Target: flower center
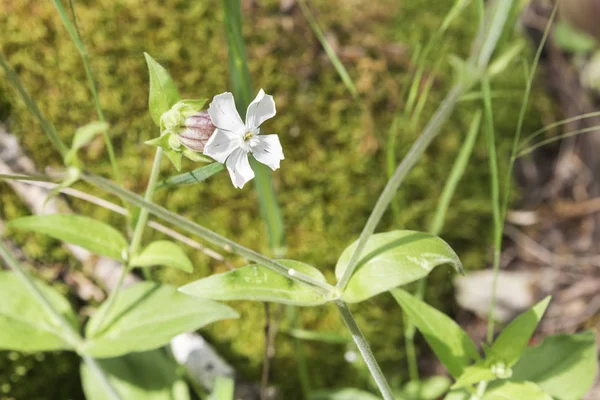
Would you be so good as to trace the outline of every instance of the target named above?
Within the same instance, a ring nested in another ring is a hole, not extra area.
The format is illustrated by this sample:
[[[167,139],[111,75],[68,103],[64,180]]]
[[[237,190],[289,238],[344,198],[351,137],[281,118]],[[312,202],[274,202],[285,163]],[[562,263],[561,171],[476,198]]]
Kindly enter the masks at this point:
[[[248,142],[253,138],[255,134],[254,131],[246,131],[248,132],[244,133],[243,138],[244,142]]]

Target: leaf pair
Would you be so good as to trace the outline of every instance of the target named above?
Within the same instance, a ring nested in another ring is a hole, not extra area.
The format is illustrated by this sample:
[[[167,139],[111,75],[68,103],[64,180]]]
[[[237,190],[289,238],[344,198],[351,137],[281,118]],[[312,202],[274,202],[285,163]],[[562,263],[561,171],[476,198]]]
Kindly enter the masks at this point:
[[[183,250],[174,243],[167,241],[158,241],[151,243],[139,254],[133,255],[129,261],[127,240],[120,232],[111,226],[97,220],[82,216],[70,214],[53,214],[23,217],[9,222],[8,226],[15,228],[44,234],[65,242],[79,246],[95,254],[119,260],[133,267],[148,267],[156,265],[163,265],[180,269],[188,273],[193,271],[193,265]]]
[[[449,317],[401,289],[394,289],[392,294],[419,330],[436,355],[456,380],[453,391],[445,399],[452,400],[469,399],[470,395],[463,388],[484,381],[493,381],[482,400],[510,399],[519,400],[550,399],[549,395],[562,400],[574,400],[582,397],[592,384],[597,370],[595,337],[591,331],[575,335],[559,335],[546,338],[540,347],[526,348],[529,341],[551,299],[546,298],[529,310],[520,315],[505,328],[491,346],[485,349],[486,359],[482,360],[471,338]],[[497,380],[502,368],[506,378],[511,380]]]
[[[394,231],[373,235],[368,241],[357,269],[343,293],[339,296],[344,302],[352,303],[364,301],[376,295],[426,276],[436,266],[449,263],[458,270],[462,269],[459,259],[449,245],[439,238],[425,233],[410,231]],[[254,264],[231,271],[201,279],[180,288],[182,292],[195,296],[217,300],[243,300],[268,301],[301,306],[311,306],[324,304],[337,298],[334,293],[325,294],[316,291],[308,285],[277,273],[262,265]],[[321,272],[312,266],[294,260],[280,260],[279,262],[288,268],[307,275],[325,284],[325,278]],[[356,244],[355,242],[343,252],[336,266],[335,274],[339,278],[343,275]]]

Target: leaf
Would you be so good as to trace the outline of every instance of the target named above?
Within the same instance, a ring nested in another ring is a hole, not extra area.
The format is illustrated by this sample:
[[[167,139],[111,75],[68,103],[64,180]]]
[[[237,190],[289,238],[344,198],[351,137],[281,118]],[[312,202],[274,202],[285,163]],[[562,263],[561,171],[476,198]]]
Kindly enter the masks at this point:
[[[117,391],[122,399],[167,400],[190,400],[189,394],[186,384],[176,373],[178,365],[159,350],[154,350],[146,352],[134,353],[117,358],[96,360],[102,369],[107,373],[109,382],[113,388]],[[88,366],[82,363],[81,368],[81,376],[84,392],[87,400],[114,400],[109,394],[93,372],[89,370]]]
[[[589,330],[577,334],[567,335],[558,335],[546,337],[541,345],[527,348],[513,369],[513,375],[511,380],[522,381],[531,381],[537,384],[547,393],[560,400],[579,400],[588,392],[594,381],[597,371],[597,349],[594,331]]]
[[[523,313],[513,320],[500,334],[487,353],[489,362],[500,361],[511,367],[516,363],[528,344],[550,301],[550,297],[548,296],[529,310]]]
[[[50,215],[40,215],[24,217],[10,221],[7,225],[14,228],[45,234],[61,241],[79,246],[95,254],[108,257],[122,261],[127,250],[128,244],[126,240],[121,233],[114,228],[100,221],[87,217],[71,214],[52,214]]]
[[[160,120],[163,113],[171,109],[172,106],[179,101],[179,94],[174,82],[166,69],[158,63],[148,54],[144,53],[148,67],[150,80],[149,101],[149,112],[156,125],[160,127]]]
[[[288,330],[280,330],[284,333],[288,334],[288,335],[297,339],[309,341],[314,341],[326,343],[337,344],[348,344],[352,339],[343,335],[338,334],[333,332],[320,332],[307,330],[297,329],[292,329]]]
[[[193,264],[184,251],[179,246],[172,242],[168,241],[156,241],[151,243],[138,255],[133,257],[131,261],[131,266],[142,267],[149,267],[157,265],[163,265],[169,267],[177,268],[189,273],[193,272]]]
[[[563,19],[559,19],[555,26],[553,33],[553,38],[558,46],[563,50],[575,53],[586,53],[592,51],[596,46],[596,40],[590,35],[575,28]]]
[[[187,185],[192,184],[199,183],[209,178],[217,173],[221,171],[225,168],[224,164],[214,162],[210,164],[185,173],[174,176],[166,179],[161,182],[157,185],[157,189],[169,186],[176,185]]]
[[[482,398],[482,400],[552,400],[552,397],[547,394],[537,385],[531,382],[521,382],[504,381],[490,386]]]
[[[312,400],[380,400],[380,398],[368,392],[352,388],[346,388],[334,391],[320,392],[315,393],[309,398]]]
[[[103,304],[91,318],[86,328],[87,341],[83,346],[83,351],[93,357],[100,358],[115,357],[128,353],[154,349],[166,344],[175,336],[181,333],[194,331],[213,322],[225,319],[238,317],[237,313],[227,306],[207,300],[203,300],[183,295],[170,285],[163,285],[151,282],[142,282],[130,287],[119,294],[108,315],[104,316],[107,304]]]
[[[462,330],[460,326],[449,317],[438,310],[413,296],[401,289],[395,289],[391,293],[411,320],[419,330],[429,345],[440,360],[448,370],[452,376],[456,378],[462,375],[464,368],[480,358],[477,349],[469,336]]]
[[[419,381],[410,381],[402,388],[402,394],[409,399],[430,400],[437,400],[447,392],[450,387],[451,383],[450,379],[445,376],[435,376]]]
[[[434,267],[444,264],[450,264],[458,271],[462,271],[462,266],[458,257],[449,245],[438,237],[425,233],[413,231],[394,231],[390,232],[375,234],[370,237],[362,253],[361,258],[355,271],[342,295],[343,300],[350,303],[359,302],[394,288],[417,280],[427,276]],[[346,248],[338,260],[335,271],[336,278],[340,279],[346,269],[357,242]]]
[[[89,143],[98,135],[108,130],[109,126],[107,122],[100,122],[96,121],[88,124],[77,129],[74,135],[72,143],[71,148],[65,157],[65,162],[70,163],[76,162],[77,153],[81,148],[85,146]]]
[[[0,349],[28,352],[63,350],[73,348],[63,339],[62,328],[54,319],[39,303],[37,299],[21,282],[12,272],[0,271]],[[77,316],[66,299],[54,289],[41,281],[31,278],[52,306],[78,331],[79,325]]]
[[[259,264],[253,264],[235,270],[210,276],[191,283],[180,288],[179,291],[194,296],[216,300],[247,300],[272,302],[302,306],[311,306],[323,304],[329,301],[325,296],[317,292],[308,285],[294,281],[271,270]],[[294,260],[277,260],[282,264],[297,271],[308,275],[321,281],[326,282],[325,278],[320,271],[309,265]]]
[[[461,376],[457,380],[451,388],[453,389],[457,389],[469,387],[482,381],[490,381],[498,379],[496,375],[488,365],[488,363],[482,360],[473,365],[465,367]]]

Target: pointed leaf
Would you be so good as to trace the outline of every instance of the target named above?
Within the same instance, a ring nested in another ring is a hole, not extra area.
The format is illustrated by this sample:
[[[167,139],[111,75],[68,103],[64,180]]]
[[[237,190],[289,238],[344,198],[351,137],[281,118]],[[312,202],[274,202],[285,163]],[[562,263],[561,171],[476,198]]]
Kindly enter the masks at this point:
[[[459,325],[450,318],[438,310],[411,295],[406,291],[399,289],[395,289],[391,293],[411,320],[419,330],[442,363],[444,364],[452,376],[457,377],[461,376],[465,367],[479,359],[479,354],[474,344],[469,336],[461,329]]]
[[[163,113],[169,110],[179,99],[179,94],[175,84],[166,69],[158,63],[148,54],[144,53],[148,67],[150,80],[149,101],[149,108],[150,114],[157,126],[160,126],[160,119]]]
[[[495,385],[490,386],[482,398],[482,400],[552,400],[552,397],[547,394],[537,385],[531,382],[521,382],[503,381]]]
[[[189,392],[185,383],[176,373],[178,365],[159,350],[154,350],[146,352],[134,353],[116,358],[97,360],[98,364],[108,376],[108,380],[111,385],[119,394],[122,399],[167,400],[189,400]],[[84,392],[87,400],[114,400],[106,390],[104,385],[98,381],[97,376],[82,362],[81,369],[81,376]]]
[[[100,221],[87,217],[71,214],[52,214],[50,215],[40,215],[24,217],[10,221],[7,225],[14,228],[45,234],[62,241],[79,246],[93,253],[115,259],[122,260],[126,254],[128,243],[121,233],[114,228]]]
[[[71,349],[73,348],[64,340],[61,327],[47,311],[40,305],[38,301],[12,272],[0,271],[0,349],[29,352],[47,351]],[[41,281],[31,278],[53,307],[78,331],[79,325],[77,316],[66,299],[54,289]]]
[[[83,347],[83,351],[96,358],[114,357],[128,353],[154,349],[166,344],[175,336],[181,333],[194,331],[213,322],[230,318],[237,318],[238,314],[228,306],[207,300],[198,299],[178,293],[175,287],[151,282],[143,282],[134,285],[120,293],[108,315],[104,316],[107,304],[103,304],[91,318],[86,328],[87,341]]]
[[[512,367],[516,363],[528,344],[550,301],[550,297],[548,296],[529,310],[523,313],[516,318],[502,331],[489,350],[488,358],[491,362],[496,361],[504,362],[508,367]]]
[[[522,381],[530,381],[536,383],[547,393],[560,400],[577,400],[583,398],[593,384],[598,369],[597,362],[597,351],[595,335],[593,331],[588,330],[577,334],[567,335],[558,335],[546,337],[541,345],[527,348],[513,369],[513,375],[511,380]]]
[[[451,264],[457,271],[462,271],[462,266],[458,257],[449,245],[440,238],[426,233],[411,231],[394,231],[385,233],[375,234],[370,237],[363,251],[357,268],[350,280],[342,296],[343,300],[350,303],[359,302],[394,288],[417,280],[427,276],[434,267],[445,264]],[[337,263],[335,271],[336,276],[339,280],[346,269],[357,242],[355,242],[344,250]]]
[[[482,381],[492,381],[497,379],[496,375],[487,364],[486,362],[482,360],[473,365],[465,367],[461,376],[457,380],[452,387],[453,391],[455,389],[465,388],[477,384]]]
[[[131,261],[131,265],[137,267],[149,267],[159,265],[163,265],[169,267],[177,268],[189,273],[193,272],[193,264],[184,251],[179,246],[172,242],[168,241],[155,241],[150,244],[138,255],[133,257]]]
[[[185,173],[168,178],[157,185],[157,188],[161,188],[174,185],[186,185],[199,183],[209,178],[219,172],[223,171],[225,168],[224,164],[214,162],[210,164]]]
[[[248,300],[272,302],[302,306],[320,305],[325,303],[329,300],[323,295],[317,292],[308,285],[294,281],[271,270],[264,266],[257,264],[253,264],[231,271],[210,276],[196,281],[182,287],[178,290],[189,295],[216,300]],[[320,271],[309,265],[294,260],[277,260],[282,264],[297,271],[311,276],[325,283],[325,278]]]
[[[78,150],[85,146],[90,142],[98,135],[108,130],[109,126],[107,122],[100,122],[96,121],[83,126],[77,129],[73,138],[71,148],[65,157],[65,162],[74,162],[77,156]]]

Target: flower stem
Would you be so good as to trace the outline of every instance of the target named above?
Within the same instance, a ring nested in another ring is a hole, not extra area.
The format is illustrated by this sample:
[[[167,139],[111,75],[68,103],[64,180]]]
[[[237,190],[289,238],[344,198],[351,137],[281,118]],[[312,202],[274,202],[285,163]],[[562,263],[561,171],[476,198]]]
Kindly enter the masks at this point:
[[[346,303],[342,301],[336,301],[335,303],[344,322],[350,331],[359,351],[384,399],[385,400],[393,400],[394,398],[391,389],[384,376],[364,336]]]
[[[397,168],[392,178],[388,181],[364,227],[347,267],[337,285],[338,290],[343,291],[347,285],[352,275],[358,264],[359,259],[368,239],[370,238],[399,187],[431,142],[437,135],[444,123],[446,122],[466,88],[462,83],[457,83],[450,90],[438,109],[408,153]]]
[[[249,260],[262,265],[292,280],[306,284],[313,287],[317,292],[327,295],[332,295],[334,292],[334,288],[328,284],[298,271],[292,270],[286,267],[280,263],[224,237],[200,225],[162,207],[146,200],[140,196],[127,190],[104,178],[85,172],[81,176],[82,180],[117,196],[121,197],[132,204],[141,207],[149,213],[159,218],[169,222],[175,225],[180,229],[199,236],[209,242],[222,247],[228,251],[235,253]]]
[[[139,249],[144,229],[148,219],[148,212],[146,208],[142,208],[136,223],[128,251],[128,261],[136,254]],[[125,278],[132,268],[129,262],[123,266],[117,284],[111,292],[107,300],[107,305],[98,325],[101,328],[104,321],[109,314],[122,288]],[[155,186],[158,180],[163,152],[161,148],[157,148],[152,168],[148,182],[144,199],[149,202],[151,201]],[[147,280],[150,277],[145,275]]]

